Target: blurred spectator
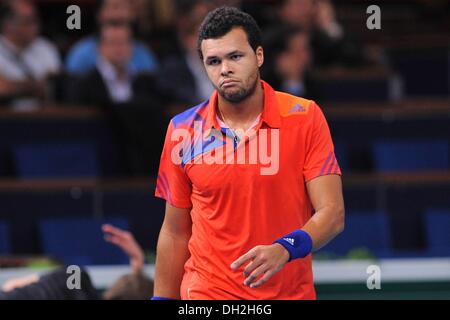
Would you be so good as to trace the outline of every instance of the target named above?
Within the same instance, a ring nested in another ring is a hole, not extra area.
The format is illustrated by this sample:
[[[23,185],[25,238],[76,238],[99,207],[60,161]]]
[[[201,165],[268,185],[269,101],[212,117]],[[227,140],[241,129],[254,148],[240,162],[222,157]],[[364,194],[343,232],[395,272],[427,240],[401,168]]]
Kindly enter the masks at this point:
[[[136,13],[136,23],[139,30],[140,34],[145,41],[151,45],[159,59],[164,56],[170,51],[176,37],[176,24],[178,20],[175,0],[135,0],[134,5]]]
[[[215,1],[199,0],[175,0],[176,6],[176,10],[178,18],[182,20],[186,23],[190,24],[190,21],[202,21],[203,19],[210,10],[215,7]],[[183,27],[179,25],[178,28]]]
[[[69,100],[73,103],[92,106],[101,108],[106,114],[119,145],[122,149],[123,161],[127,166],[127,173],[133,175],[147,175],[156,172],[159,159],[156,152],[162,143],[166,121],[164,106],[155,81],[151,75],[144,73],[137,73],[130,65],[133,40],[130,27],[125,24],[108,24],[101,26],[98,55],[95,69],[75,80],[70,89]]]
[[[160,88],[170,96],[170,103],[183,105],[185,108],[190,105],[196,104],[202,101],[209,99],[213,89],[202,62],[199,57],[196,47],[197,35],[198,30],[201,20],[197,20],[192,18],[189,25],[185,24],[182,29],[180,28],[178,32],[180,51],[179,53],[174,53],[163,60],[161,64],[159,80]]]
[[[86,105],[93,105],[105,107],[115,103],[125,103],[130,101],[133,96],[133,81],[137,73],[131,67],[129,63],[131,58],[133,38],[129,26],[125,24],[105,24],[100,30],[98,50],[96,54],[96,63],[93,69],[84,76],[80,76],[80,81],[76,81],[76,84],[73,90],[71,99],[78,103]]]
[[[278,13],[279,19],[283,23],[289,24],[300,27],[310,33],[314,59],[314,65],[319,66],[341,65],[356,66],[363,64],[365,60],[362,49],[356,43],[345,31],[338,21],[336,15],[334,7],[330,0],[281,0],[279,3]],[[274,21],[275,25],[278,25],[280,21]]]
[[[309,41],[309,34],[299,27],[285,25],[278,28],[270,33],[265,41],[265,53],[266,57],[262,72],[263,78],[267,81],[277,90],[283,91],[298,96],[317,99],[318,97],[309,73],[309,69],[311,61],[311,53]]]
[[[109,288],[103,293],[103,298],[109,300],[147,300],[153,295],[153,281],[151,280],[145,275],[143,270],[145,262],[144,252],[130,232],[121,229],[108,224],[103,225],[102,229],[105,234],[105,240],[120,247],[130,258],[130,265],[132,272],[121,277]]]
[[[0,300],[97,300],[101,298],[97,291],[93,286],[90,278],[87,272],[83,269],[81,270],[80,279],[81,290],[69,290],[67,287],[67,281],[68,275],[65,268],[61,267],[46,274],[41,275],[35,274],[19,278],[13,278],[6,282],[0,292]]]
[[[175,29],[175,35],[172,41],[171,45],[172,47],[170,51],[164,51],[165,56],[174,54],[183,54],[185,51],[185,46],[181,40],[182,35],[187,33],[195,27],[194,24],[199,25],[208,12],[213,8],[211,1],[199,0],[175,0],[175,14],[176,18],[173,22]]]
[[[60,71],[61,64],[59,55],[55,46],[47,40],[39,36],[40,26],[38,15],[32,2],[28,0],[12,0],[4,3],[0,9],[0,22],[1,26],[0,45],[0,100],[2,104],[6,104],[18,109],[24,109],[35,108],[50,95],[49,77]]]
[[[69,52],[66,61],[66,71],[71,74],[76,74],[78,75],[86,73],[94,68],[96,64],[98,41],[97,37],[91,35],[79,41]],[[135,21],[136,17],[135,8],[130,1],[122,0],[101,0],[97,18],[100,29],[103,24],[128,24],[132,25]],[[155,57],[151,50],[142,43],[138,41],[134,41],[132,45],[131,58],[129,62],[129,68],[135,72],[155,72],[157,66],[157,62]]]
[[[123,104],[133,104],[148,107],[146,108],[158,107],[158,90],[152,75],[143,71],[140,72],[131,66],[133,47],[133,36],[131,28],[128,24],[118,24],[111,23],[102,25],[99,33],[98,46],[95,58],[95,64],[92,70],[83,75],[73,77],[72,81],[68,85],[68,100],[72,103],[92,106],[101,108],[106,111],[111,111],[112,105]]]
[[[153,281],[146,276],[142,273],[134,273],[130,274],[127,274],[121,277],[109,288],[102,295],[103,299],[108,300],[148,300],[153,294]]]
[[[151,14],[153,10],[152,6],[153,0],[134,0],[129,2],[135,15],[135,19],[137,27],[140,31],[140,35],[145,37],[147,35],[152,31],[154,21],[153,20]],[[171,1],[167,1],[165,2],[171,3]]]
[[[59,268],[47,274],[41,276],[34,274],[19,278],[12,279],[6,282],[0,291],[0,300],[95,300],[99,299],[114,300],[147,300],[153,295],[153,281],[146,276],[143,271],[144,265],[144,254],[141,248],[131,233],[108,224],[101,226],[105,236],[105,240],[121,248],[130,257],[130,264],[132,272],[122,276],[117,280],[101,296],[98,291],[92,284],[89,274],[82,268],[80,285],[82,289],[76,290],[69,290],[67,287],[67,281],[70,274],[67,274],[65,268]]]

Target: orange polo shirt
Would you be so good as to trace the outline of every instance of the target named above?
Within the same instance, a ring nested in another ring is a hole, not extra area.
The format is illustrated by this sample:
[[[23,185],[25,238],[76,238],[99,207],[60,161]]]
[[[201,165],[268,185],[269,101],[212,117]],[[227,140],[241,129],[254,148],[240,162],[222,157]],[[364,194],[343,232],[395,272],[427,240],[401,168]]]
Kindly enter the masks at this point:
[[[264,92],[264,107],[259,123],[243,137],[236,139],[234,134],[220,127],[216,117],[217,91],[213,93],[209,100],[174,117],[169,124],[161,160],[155,195],[164,199],[174,206],[180,208],[189,208],[192,221],[192,236],[188,244],[191,255],[184,267],[185,271],[180,290],[182,299],[316,299],[313,281],[311,255],[287,263],[283,269],[258,288],[250,288],[243,285],[245,278],[242,271],[246,264],[234,272],[229,266],[232,262],[255,246],[271,244],[275,240],[305,225],[312,215],[313,209],[307,194],[305,183],[318,176],[341,173],[335,154],[329,129],[322,111],[314,101],[275,91],[265,82],[261,81]]]

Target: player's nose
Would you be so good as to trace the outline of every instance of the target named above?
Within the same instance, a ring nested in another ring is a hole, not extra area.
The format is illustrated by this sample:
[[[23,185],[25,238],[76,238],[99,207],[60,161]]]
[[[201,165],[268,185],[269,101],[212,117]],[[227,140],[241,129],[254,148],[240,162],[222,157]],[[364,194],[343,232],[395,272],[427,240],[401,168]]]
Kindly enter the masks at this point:
[[[230,63],[226,61],[222,61],[221,70],[221,75],[225,77],[226,76],[233,73]]]

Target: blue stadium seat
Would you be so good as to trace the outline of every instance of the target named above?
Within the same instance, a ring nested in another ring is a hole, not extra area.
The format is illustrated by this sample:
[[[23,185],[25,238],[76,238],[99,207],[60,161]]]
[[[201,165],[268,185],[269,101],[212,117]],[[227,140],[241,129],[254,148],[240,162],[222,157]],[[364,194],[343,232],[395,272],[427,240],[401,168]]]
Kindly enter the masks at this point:
[[[126,219],[116,218],[101,219],[85,218],[61,218],[57,219],[48,219],[40,221],[39,226],[39,230],[42,248],[45,254],[61,261],[66,264],[85,265],[100,265],[127,264],[129,260],[126,254],[116,246],[105,241],[101,227],[102,223],[109,223],[123,229],[128,229],[128,223]]]
[[[340,256],[348,254],[350,250],[364,248],[368,250],[372,253],[378,256],[384,256],[389,251],[390,241],[390,230],[388,221],[388,217],[384,213],[363,211],[365,212],[347,212],[346,215],[345,230],[339,235],[320,250],[319,252],[331,253]]]
[[[430,209],[426,211],[425,220],[428,246],[428,250],[432,255],[439,256],[450,256],[450,209]]]
[[[99,175],[99,170],[95,145],[88,143],[62,143],[58,144],[29,144],[14,146],[13,153],[18,177],[22,178],[57,177],[95,177]]]
[[[446,140],[414,140],[380,141],[375,141],[373,148],[375,167],[379,172],[394,171],[436,170],[447,170],[449,167],[449,142]]]
[[[7,223],[3,222],[0,221],[0,254],[9,254],[11,251],[10,240],[9,227]]]

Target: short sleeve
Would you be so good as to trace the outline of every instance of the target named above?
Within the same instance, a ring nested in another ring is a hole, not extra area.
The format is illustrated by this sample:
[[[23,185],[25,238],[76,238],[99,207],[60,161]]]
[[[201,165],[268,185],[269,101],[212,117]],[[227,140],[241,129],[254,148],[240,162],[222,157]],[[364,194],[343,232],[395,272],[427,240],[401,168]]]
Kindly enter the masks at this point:
[[[172,153],[176,147],[177,141],[172,141],[173,132],[174,132],[173,122],[171,121],[168,127],[161,157],[156,186],[155,196],[164,199],[173,206],[179,208],[191,208],[192,206],[190,196],[191,198],[191,182],[184,169],[177,159],[173,159]]]
[[[307,136],[305,160],[303,170],[304,180],[307,182],[319,176],[334,174],[340,175],[342,174],[334,152],[334,147],[331,135],[327,122],[323,113],[319,106],[313,101],[311,106],[312,110],[312,122],[310,126],[310,132]]]

